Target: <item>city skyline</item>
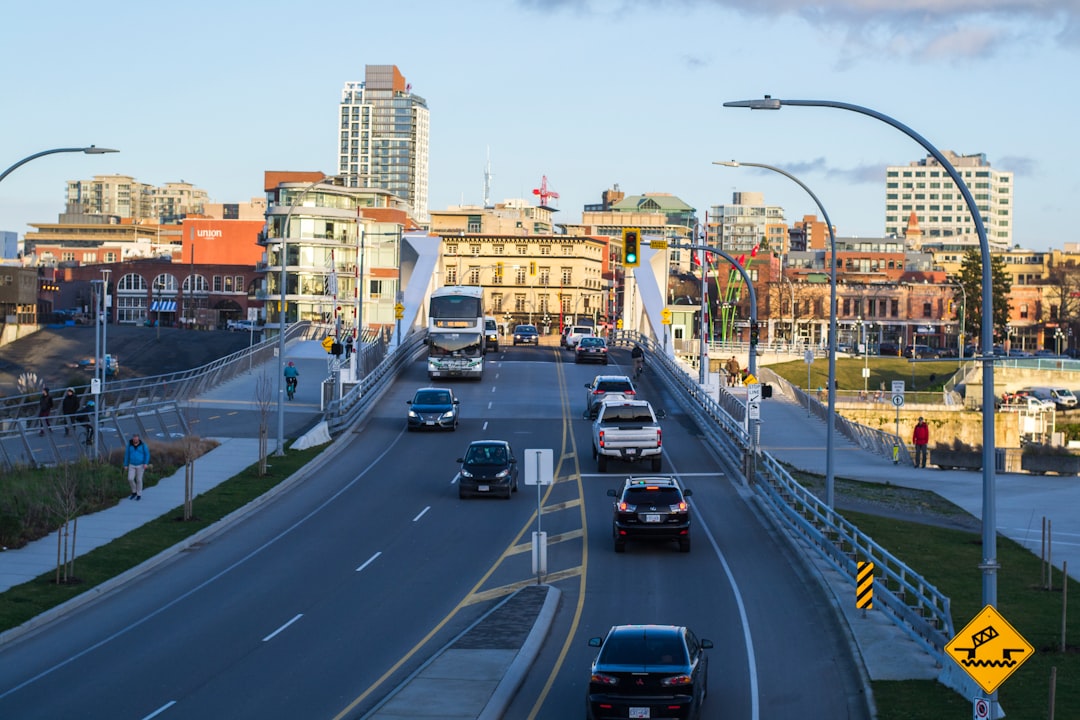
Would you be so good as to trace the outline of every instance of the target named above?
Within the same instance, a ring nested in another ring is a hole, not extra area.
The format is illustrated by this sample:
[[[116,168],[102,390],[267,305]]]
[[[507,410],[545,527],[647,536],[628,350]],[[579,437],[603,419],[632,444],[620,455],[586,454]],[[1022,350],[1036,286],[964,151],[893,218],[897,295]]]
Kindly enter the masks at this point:
[[[1067,140],[1075,99],[1059,91],[1057,78],[1077,60],[1075,3],[1053,9],[1020,0],[999,3],[832,0],[811,6],[783,0],[747,7],[717,0],[594,2],[524,0],[494,9],[411,1],[388,8],[330,1],[312,15],[243,2],[224,7],[196,1],[179,17],[152,6],[128,13],[129,2],[108,2],[92,7],[63,1],[48,10],[22,5],[11,9],[0,38],[10,57],[34,58],[0,80],[9,111],[1,119],[0,168],[44,149],[94,144],[121,150],[107,156],[55,155],[28,163],[0,184],[0,228],[24,235],[30,222],[56,222],[67,180],[119,173],[156,185],[185,181],[207,190],[212,202],[243,202],[262,195],[265,170],[336,170],[337,149],[330,141],[344,84],[363,79],[365,65],[396,65],[428,105],[431,120],[430,209],[481,204],[489,157],[493,202],[533,196],[543,177],[558,195],[555,222],[578,223],[583,205],[599,203],[601,193],[616,186],[628,194],[671,192],[704,214],[710,206],[729,202],[733,191],[763,193],[767,204],[782,206],[789,223],[817,210],[791,182],[755,170],[714,167],[714,159],[772,163],[798,175],[818,194],[842,236],[879,237],[885,235],[885,169],[924,158],[923,150],[894,130],[852,113],[800,107],[768,113],[722,108],[723,101],[772,96],[832,99],[872,107],[916,129],[941,150],[985,154],[992,168],[1016,173],[1014,243],[1036,250],[1062,246],[1078,181],[1069,171],[1080,161],[1080,148]],[[327,28],[364,27],[357,44],[327,45]],[[73,57],[80,58],[80,80],[72,80]]]

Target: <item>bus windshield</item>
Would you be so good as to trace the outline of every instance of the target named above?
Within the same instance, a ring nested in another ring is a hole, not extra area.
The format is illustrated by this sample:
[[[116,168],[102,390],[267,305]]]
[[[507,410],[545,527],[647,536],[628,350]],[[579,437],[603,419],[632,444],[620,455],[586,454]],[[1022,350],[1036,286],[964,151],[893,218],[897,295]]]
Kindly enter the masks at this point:
[[[481,342],[482,336],[478,334],[466,333],[434,333],[429,336],[429,356],[434,357],[472,357],[480,355],[482,347]]]

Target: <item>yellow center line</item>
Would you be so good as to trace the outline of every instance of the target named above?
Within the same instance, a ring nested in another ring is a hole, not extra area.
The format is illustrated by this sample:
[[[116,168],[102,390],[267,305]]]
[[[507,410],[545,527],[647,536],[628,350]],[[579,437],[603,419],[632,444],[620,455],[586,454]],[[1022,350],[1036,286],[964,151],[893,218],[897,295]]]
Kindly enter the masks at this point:
[[[534,511],[506,549],[458,604],[403,656],[372,684],[336,715],[332,720],[343,720],[361,703],[416,654],[464,608],[486,599],[508,594],[521,587],[536,583],[536,579],[523,580],[518,583],[484,591],[479,590],[507,558],[518,554],[515,548],[519,546],[524,535],[535,523],[538,514]],[[580,498],[583,490],[580,480],[580,470],[577,466],[576,448],[573,437],[569,403],[560,355],[556,349],[555,354],[562,406],[563,448],[569,443],[573,451],[561,454],[555,477],[559,476],[564,458],[571,458],[574,464]],[[579,622],[584,594],[585,560],[587,556],[587,544],[583,543],[581,567],[550,575],[549,578],[573,577],[576,573],[581,579],[580,594],[570,634],[567,638],[557,666],[561,666],[564,661],[569,643]],[[549,679],[537,706],[550,691],[553,676]],[[545,491],[541,504],[541,508],[551,494],[554,483]],[[584,534],[584,512],[582,508],[582,534]]]

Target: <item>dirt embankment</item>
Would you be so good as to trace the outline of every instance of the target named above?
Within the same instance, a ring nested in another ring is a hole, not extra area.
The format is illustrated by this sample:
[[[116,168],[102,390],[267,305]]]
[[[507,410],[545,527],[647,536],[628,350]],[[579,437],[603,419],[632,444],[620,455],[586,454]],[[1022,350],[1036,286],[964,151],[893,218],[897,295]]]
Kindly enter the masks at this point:
[[[111,325],[106,330],[106,352],[119,357],[120,378],[144,377],[192,369],[247,347],[249,343],[249,333],[222,331],[198,331],[174,329]],[[0,347],[0,397],[18,394],[17,379],[24,373],[34,373],[52,389],[89,383],[93,367],[78,364],[95,358],[95,336],[93,327],[75,326],[60,328],[45,328]]]

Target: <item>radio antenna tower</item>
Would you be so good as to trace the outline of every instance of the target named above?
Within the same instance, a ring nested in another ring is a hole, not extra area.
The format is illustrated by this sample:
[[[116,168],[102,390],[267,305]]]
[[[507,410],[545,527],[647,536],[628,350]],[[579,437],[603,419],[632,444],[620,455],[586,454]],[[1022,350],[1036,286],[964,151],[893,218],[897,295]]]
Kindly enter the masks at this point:
[[[487,159],[484,172],[483,195],[483,206],[486,208],[490,208],[494,206],[491,200],[491,186],[493,175],[491,171],[490,154],[490,149],[488,146],[487,153]]]

